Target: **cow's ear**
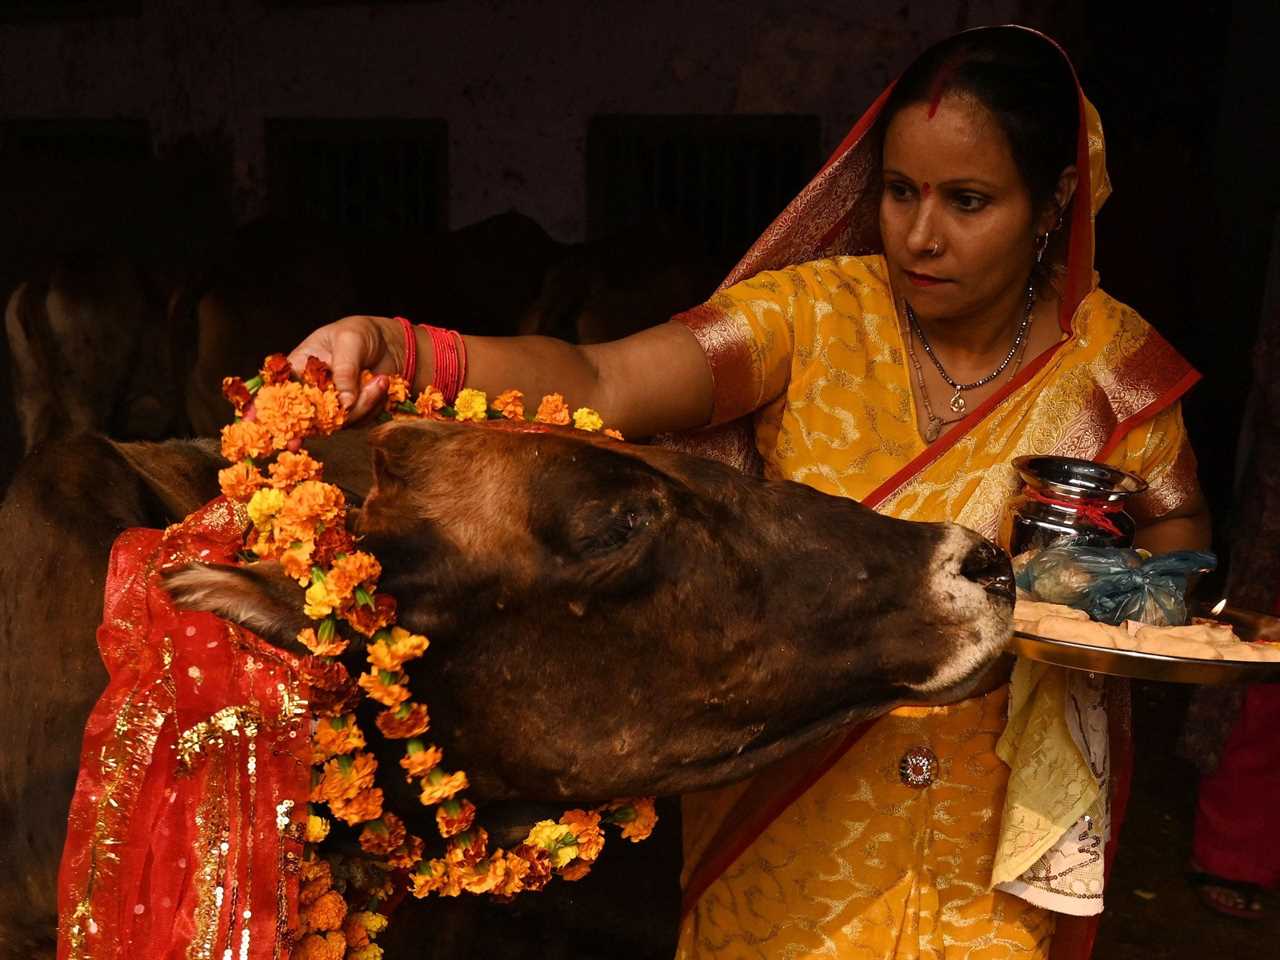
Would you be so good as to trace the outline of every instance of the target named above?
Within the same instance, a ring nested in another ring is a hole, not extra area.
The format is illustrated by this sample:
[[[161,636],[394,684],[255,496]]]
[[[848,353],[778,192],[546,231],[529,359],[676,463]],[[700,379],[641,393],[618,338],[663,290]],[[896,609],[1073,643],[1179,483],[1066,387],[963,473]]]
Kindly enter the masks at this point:
[[[195,563],[163,574],[163,580],[176,605],[183,609],[210,612],[247,628],[279,646],[297,649],[296,640],[298,633],[313,622],[303,613],[303,590],[274,562],[264,562],[248,567]]]

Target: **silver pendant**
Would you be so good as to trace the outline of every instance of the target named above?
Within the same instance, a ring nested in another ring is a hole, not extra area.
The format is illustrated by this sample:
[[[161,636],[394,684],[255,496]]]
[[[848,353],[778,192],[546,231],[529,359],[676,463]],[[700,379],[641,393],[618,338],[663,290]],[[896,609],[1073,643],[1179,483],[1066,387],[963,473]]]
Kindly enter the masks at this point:
[[[951,399],[949,404],[951,409],[958,414],[964,413],[966,406],[965,401],[960,391],[957,391]]]

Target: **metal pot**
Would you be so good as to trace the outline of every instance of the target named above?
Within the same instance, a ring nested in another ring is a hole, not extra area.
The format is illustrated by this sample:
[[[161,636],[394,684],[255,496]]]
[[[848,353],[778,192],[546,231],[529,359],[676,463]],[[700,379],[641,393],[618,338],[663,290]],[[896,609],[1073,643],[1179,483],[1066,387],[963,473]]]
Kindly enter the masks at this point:
[[[1067,540],[1092,546],[1131,547],[1137,524],[1124,510],[1124,500],[1147,489],[1147,482],[1135,475],[1094,461],[1059,456],[1033,455],[1016,458],[1012,463],[1024,480],[1023,490],[1007,504],[999,540],[1012,556]]]

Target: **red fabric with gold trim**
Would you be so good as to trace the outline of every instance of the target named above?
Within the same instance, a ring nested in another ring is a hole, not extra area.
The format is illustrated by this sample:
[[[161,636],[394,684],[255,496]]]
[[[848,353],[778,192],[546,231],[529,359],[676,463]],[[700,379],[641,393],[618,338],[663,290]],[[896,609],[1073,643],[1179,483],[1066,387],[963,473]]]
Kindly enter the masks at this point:
[[[91,957],[95,960],[147,960],[174,957],[278,958],[288,951],[288,930],[296,925],[297,867],[302,848],[297,818],[305,816],[309,775],[305,705],[293,672],[294,660],[254,636],[211,615],[174,610],[158,578],[166,568],[194,560],[231,563],[242,546],[243,514],[221,497],[166,531],[135,529],[120,535],[112,550],[98,643],[110,679],[87,724],[59,878],[59,958]]]

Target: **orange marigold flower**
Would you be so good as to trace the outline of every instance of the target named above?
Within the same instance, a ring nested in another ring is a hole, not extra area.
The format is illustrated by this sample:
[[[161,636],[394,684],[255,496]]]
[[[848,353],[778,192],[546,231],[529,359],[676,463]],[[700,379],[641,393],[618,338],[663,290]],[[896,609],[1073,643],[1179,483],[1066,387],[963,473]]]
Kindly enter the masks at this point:
[[[384,671],[375,670],[361,675],[358,679],[359,686],[364,689],[368,697],[388,707],[396,707],[410,698],[410,690],[401,681],[402,675],[393,675]]]
[[[391,854],[405,842],[406,832],[403,822],[391,812],[385,812],[378,820],[370,821],[361,832],[359,839],[362,849],[371,854],[382,856]]]
[[[241,416],[245,408],[252,401],[252,395],[241,377],[225,377],[222,381],[222,394],[233,406],[237,417]]]
[[[355,547],[355,540],[342,524],[336,523],[325,526],[315,538],[313,560],[314,564],[324,568],[330,567],[338,554],[352,552]]]
[[[388,386],[386,396],[387,409],[390,410],[399,404],[407,400],[411,386],[403,377],[397,374],[391,374],[388,378]]]
[[[314,537],[317,523],[328,525],[342,522],[345,514],[345,499],[340,489],[334,485],[315,480],[306,480],[299,483],[288,492],[274,522],[283,535],[292,535],[290,539],[310,539]]]
[[[351,800],[333,800],[329,802],[331,813],[351,826],[370,820],[376,819],[382,815],[383,793],[379,787],[361,792]]]
[[[384,915],[370,911],[357,911],[349,914],[343,926],[343,931],[349,947],[360,947],[367,946],[371,938],[376,936],[388,926],[388,918]]]
[[[370,554],[363,551],[355,551],[335,559],[331,569],[326,575],[330,590],[342,602],[351,597],[353,592],[358,585],[376,581],[381,572],[381,564]]]
[[[320,640],[314,628],[306,627],[297,636],[297,641],[307,648],[313,655],[325,657],[333,657],[341,655],[346,649],[349,641],[343,639],[335,630],[331,639],[327,641]]]
[[[558,393],[543,396],[534,419],[538,422],[559,425],[568,425],[570,421],[570,413],[562,395]]]
[[[241,502],[247,502],[261,486],[265,485],[266,481],[252,463],[244,460],[218,472],[219,489],[227,498]]]
[[[611,802],[603,807],[606,819],[622,827],[622,836],[634,842],[639,842],[649,837],[658,821],[653,797],[643,798],[632,798]]]
[[[302,861],[299,875],[302,882],[307,884],[316,883],[321,884],[320,893],[325,892],[332,885],[332,868],[328,861],[320,857],[314,857]]]
[[[419,736],[429,730],[429,715],[426,705],[419,703],[410,703],[406,702],[393,709],[389,709],[379,713],[375,721],[382,735],[389,739],[406,739]]]
[[[437,859],[420,862],[410,877],[411,891],[416,898],[423,898],[433,893],[443,891],[448,882],[449,867],[443,860]]]
[[[314,543],[309,540],[295,542],[287,549],[280,553],[278,559],[286,574],[294,579],[301,585],[309,584],[313,565]]]
[[[500,850],[493,859],[502,859],[503,877],[493,891],[496,896],[509,898],[521,892],[524,888],[524,880],[530,871],[531,867],[530,863],[521,857],[509,854]]]
[[[342,717],[324,717],[317,722],[315,731],[312,737],[312,755],[314,764],[319,764],[333,757],[348,754],[366,747],[366,741],[353,713]]]
[[[391,628],[390,635],[367,646],[367,655],[370,663],[377,669],[393,673],[399,671],[404,663],[420,657],[426,650],[429,644],[427,637],[413,634],[399,626]]]
[[[340,930],[347,913],[347,905],[341,894],[334,890],[330,890],[300,912],[300,919],[305,930],[317,932],[321,931]]]
[[[498,855],[481,861],[472,868],[462,872],[462,879],[463,887],[467,892],[475,894],[487,893],[493,891],[503,880],[506,872],[505,861]]]
[[[239,420],[222,428],[221,434],[221,453],[224,458],[234,463],[247,459],[264,457],[273,450],[271,432],[257,421]]]
[[[437,746],[430,746],[414,751],[411,744],[410,750],[400,759],[400,764],[407,772],[406,780],[410,781],[415,777],[423,777],[440,764],[444,754]]]
[[[623,441],[624,437],[618,430],[611,428],[607,428],[603,430],[603,434],[606,436],[619,441]]]
[[[437,769],[432,771],[422,782],[422,790],[419,798],[421,803],[428,806],[446,800],[467,789],[469,785],[466,773],[462,771],[446,774]]]
[[[320,390],[326,390],[332,383],[332,372],[328,364],[314,356],[308,356],[301,378],[303,382]]]
[[[341,755],[325,763],[320,791],[325,800],[331,803],[335,800],[349,800],[372,786],[377,765],[372,754],[365,752],[357,752],[349,756]]]
[[[322,473],[322,465],[311,457],[306,451],[293,452],[286,450],[280,453],[276,460],[268,468],[272,485],[277,488],[287,488],[306,480],[320,480]]]
[[[448,838],[464,832],[470,829],[474,823],[476,814],[476,808],[470,801],[465,799],[452,798],[440,804],[437,808],[436,814],[438,830],[442,838]]]
[[[494,409],[501,413],[504,418],[512,420],[524,420],[523,394],[520,390],[510,389],[499,394],[493,402]]]
[[[354,605],[344,612],[344,619],[356,630],[369,638],[378,631],[385,628],[394,622],[396,614],[396,600],[388,594],[377,593],[373,597],[373,608],[363,605]]]
[[[287,358],[284,354],[275,353],[265,358],[260,374],[265,384],[279,384],[289,381],[292,375],[292,368]]]
[[[344,960],[346,953],[346,938],[340,930],[323,933],[309,933],[291,949],[290,960]]]
[[[445,406],[443,395],[434,385],[430,385],[420,393],[415,403],[416,407],[421,415],[425,416],[436,413]]]
[[[312,407],[312,424],[314,429],[325,435],[330,435],[342,427],[346,420],[346,411],[341,405],[337,390],[331,386],[323,390],[306,385],[304,392]]]
[[[559,875],[563,880],[570,881],[576,881],[582,879],[590,873],[592,866],[592,862],[582,859],[578,859],[560,871]]]
[[[261,388],[255,397],[254,408],[256,421],[270,431],[273,443],[277,449],[285,448],[290,442],[304,439],[311,433],[316,409],[306,392],[309,388],[297,382],[269,383]]]
[[[424,843],[422,839],[413,835],[408,835],[402,847],[388,856],[386,860],[387,865],[393,869],[412,869],[421,861],[424,850]]]
[[[488,835],[483,827],[476,826],[464,833],[449,839],[446,849],[446,861],[452,865],[460,867],[473,866],[487,856]]]
[[[560,822],[572,832],[577,840],[578,856],[588,862],[594,861],[603,849],[605,838],[600,826],[600,814],[594,811],[570,810],[563,815]]]
[[[523,890],[538,891],[544,888],[552,876],[552,866],[550,857],[546,851],[539,847],[525,843],[515,848],[510,855],[524,861],[529,866],[522,880]]]

